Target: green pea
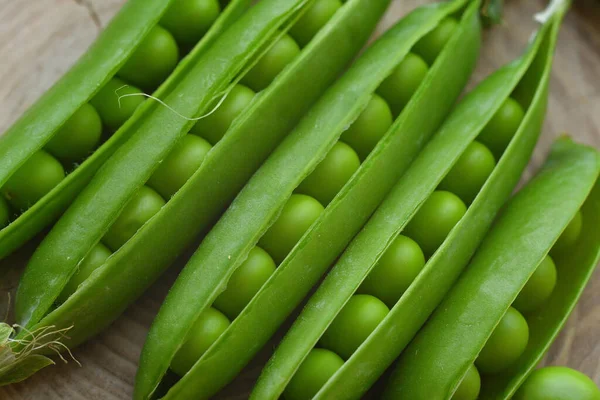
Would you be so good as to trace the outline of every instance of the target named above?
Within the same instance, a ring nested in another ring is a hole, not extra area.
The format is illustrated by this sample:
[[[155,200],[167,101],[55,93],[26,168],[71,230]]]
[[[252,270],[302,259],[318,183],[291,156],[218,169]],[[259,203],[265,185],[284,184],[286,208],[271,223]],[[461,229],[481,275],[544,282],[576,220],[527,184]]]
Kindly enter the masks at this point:
[[[485,374],[494,374],[507,368],[515,362],[524,352],[529,339],[529,330],[528,325],[524,317],[514,307],[509,307],[506,313],[496,327],[475,361],[478,370]]]
[[[96,110],[92,105],[86,103],[76,111],[70,119],[63,125],[46,145],[45,148],[50,153],[64,162],[74,162],[79,161],[85,158],[96,148],[100,141],[102,132],[102,122]]]
[[[558,239],[551,250],[551,253],[555,255],[563,252],[566,250],[572,249],[578,240],[581,233],[583,223],[583,219],[581,211],[578,211]]]
[[[202,138],[192,135],[185,135],[178,144],[165,159],[155,171],[148,181],[148,185],[157,191],[163,198],[168,199],[176,193],[188,180],[200,166],[204,158],[211,148],[210,144]]]
[[[259,240],[259,245],[270,254],[273,259],[277,264],[281,263],[308,229],[317,219],[324,210],[323,206],[316,200],[309,196],[298,194],[293,194],[283,208],[278,218]]]
[[[358,289],[358,293],[370,294],[380,299],[389,307],[393,307],[423,268],[425,261],[424,255],[421,249],[415,241],[403,235],[399,235],[389,247],[369,274]]]
[[[428,65],[421,57],[413,53],[408,53],[403,60],[390,75],[382,83],[376,91],[388,102],[394,116],[398,116],[413,96],[428,73]]]
[[[215,111],[206,117],[197,121],[190,133],[201,136],[207,140],[213,145],[220,141],[236,118],[247,108],[254,98],[255,93],[250,89],[245,86],[239,84],[234,86],[227,96]],[[214,104],[208,109],[211,110],[218,105],[219,100],[216,100]]]
[[[453,193],[445,191],[435,191],[431,195],[424,203],[408,224],[405,229],[406,234],[418,243],[426,256],[431,256],[443,242],[455,225],[456,225],[466,212],[466,207],[462,200]]]
[[[439,185],[439,189],[449,191],[459,196],[465,203],[469,204],[473,201],[488,178],[494,169],[496,164],[494,156],[488,148],[475,140],[466,149]]]
[[[142,186],[125,207],[106,233],[102,241],[112,250],[116,251],[128,241],[142,226],[164,206],[165,202],[160,195],[148,186]]]
[[[467,371],[461,382],[450,400],[477,400],[480,391],[481,385],[481,379],[477,368],[472,364]]]
[[[275,271],[276,265],[268,253],[256,245],[255,247],[251,249],[247,258],[234,272],[227,284],[226,290],[219,295],[214,303],[214,307],[221,311],[231,319],[236,318]]]
[[[2,193],[11,206],[17,210],[25,210],[34,204],[49,192],[64,179],[65,175],[64,169],[60,162],[47,152],[40,150],[29,157],[25,162],[8,180],[2,189]]]
[[[306,46],[311,40],[330,19],[331,19],[338,9],[342,7],[342,4],[340,0],[317,0],[300,18],[291,28],[289,31],[290,35],[295,39],[298,44],[302,47]]]
[[[211,346],[229,326],[230,322],[227,317],[217,310],[211,307],[205,310],[199,317],[194,324],[185,342],[175,355],[171,363],[171,369],[176,373],[181,376],[185,375],[192,367],[196,362]]]
[[[266,88],[284,68],[296,58],[300,54],[300,49],[298,45],[288,34],[284,35],[266,52],[243,78],[241,82],[257,92]]]
[[[144,101],[144,97],[138,94],[143,93],[137,88],[129,85],[123,81],[117,78],[113,78],[105,84],[105,86],[89,101],[99,114],[104,125],[111,130],[116,130],[128,120],[133,114],[139,105]],[[135,94],[137,96],[122,97],[119,104],[118,96],[123,95],[130,95]]]
[[[154,89],[160,85],[169,75],[173,70],[177,64],[179,59],[179,50],[176,41],[170,32],[163,28],[157,25],[148,34],[135,51],[120,69],[118,75],[131,84],[147,89]]]
[[[10,221],[11,212],[9,204],[8,204],[4,198],[0,196],[0,229],[1,229],[8,225],[9,221]]]
[[[539,369],[533,372],[525,381],[515,395],[514,400],[600,400],[600,391],[592,379],[580,372],[566,367],[556,366],[552,366]]]
[[[318,164],[313,172],[305,178],[296,191],[313,197],[325,206],[330,203],[357,170],[360,166],[360,159],[354,150],[349,146],[342,142],[337,142],[322,161]]]
[[[536,269],[515,300],[513,306],[522,313],[527,313],[540,308],[548,299],[551,295],[556,285],[557,273],[555,265],[550,256],[546,256]]]
[[[79,263],[77,270],[67,283],[58,297],[56,302],[61,303],[66,301],[77,289],[96,269],[104,264],[104,263],[112,253],[108,248],[101,243],[99,243],[93,247],[84,259]]]
[[[333,352],[326,349],[316,348],[311,351],[300,365],[284,391],[283,396],[285,400],[309,400],[313,398],[337,370],[341,368],[344,362],[338,355]]]
[[[388,307],[380,300],[373,296],[363,294],[359,294],[351,297],[322,336],[320,342],[322,346],[331,350],[338,354],[344,359],[348,359],[354,352],[368,337],[385,317],[389,311]]]
[[[430,65],[432,65],[437,57],[441,52],[448,41],[458,26],[458,21],[452,17],[448,17],[439,23],[437,27],[427,34],[416,43],[413,50],[418,54]]]
[[[170,32],[182,47],[189,48],[198,43],[219,16],[221,9],[219,2],[216,0],[175,0],[169,7],[167,11],[159,23]]]
[[[524,117],[524,111],[521,105],[515,99],[508,98],[490,120],[478,136],[478,140],[484,144],[499,158],[506,148],[517,131]]]
[[[347,143],[355,149],[361,160],[365,159],[389,129],[393,121],[391,110],[385,100],[378,95],[374,94],[365,109],[346,131],[341,135],[341,140]]]

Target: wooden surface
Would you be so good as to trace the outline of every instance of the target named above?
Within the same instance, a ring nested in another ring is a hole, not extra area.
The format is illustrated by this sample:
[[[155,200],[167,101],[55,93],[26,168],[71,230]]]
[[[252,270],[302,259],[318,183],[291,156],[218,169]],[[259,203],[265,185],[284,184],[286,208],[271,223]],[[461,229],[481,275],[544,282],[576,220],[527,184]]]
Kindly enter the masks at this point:
[[[0,0],[0,105],[0,133],[4,130],[57,79],[61,76],[85,49],[120,6],[123,0]],[[171,271],[103,334],[73,352],[83,367],[73,362],[50,367],[24,383],[0,388],[0,399],[22,400],[71,399],[130,399],[140,349],[148,327],[177,271],[176,265]],[[600,1],[584,0],[575,5],[566,19],[560,38],[553,72],[548,113],[542,137],[524,179],[529,178],[543,160],[554,137],[567,131],[581,141],[600,147]],[[582,370],[600,384],[600,269],[595,274],[567,325],[547,356],[547,363],[566,365]],[[486,33],[480,61],[471,86],[503,63],[509,61],[520,53],[534,28],[531,16],[544,7],[542,0],[508,0],[505,24]],[[257,361],[246,369],[243,375],[216,398],[224,399],[246,399],[248,390],[272,348],[269,344]],[[0,313],[7,308],[5,292],[14,289],[23,259],[27,257],[31,249],[27,249],[3,263],[0,269]],[[424,0],[395,0],[380,27],[380,32]]]

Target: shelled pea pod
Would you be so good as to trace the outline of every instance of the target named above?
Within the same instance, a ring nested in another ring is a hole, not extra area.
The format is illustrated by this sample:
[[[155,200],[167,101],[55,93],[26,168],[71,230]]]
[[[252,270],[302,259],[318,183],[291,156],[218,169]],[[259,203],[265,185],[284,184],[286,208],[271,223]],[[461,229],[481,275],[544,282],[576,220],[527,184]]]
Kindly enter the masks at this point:
[[[141,125],[145,119],[160,105],[154,101],[144,102],[141,89],[149,91],[159,88],[153,95],[164,100],[179,84],[220,34],[250,6],[250,0],[233,0],[222,10],[217,0],[207,0],[191,3],[178,0],[161,1],[130,0],[115,17],[81,59],[0,138],[0,259],[10,254],[58,218],[103,164]],[[174,15],[183,26],[194,25],[194,29],[172,30]],[[194,49],[180,61],[180,54],[195,45]],[[204,13],[195,12],[194,5],[201,8]],[[118,99],[118,94],[131,96]]]
[[[36,338],[36,333],[50,328],[58,334],[45,336],[46,340],[60,339],[65,346],[75,346],[106,327],[161,274],[182,251],[210,228],[254,172],[366,42],[388,5],[388,0],[349,0],[318,25],[311,24],[313,38],[301,51],[293,39],[283,33],[310,13],[316,3],[299,0],[264,0],[256,4],[218,37],[200,60],[164,101],[168,107],[160,107],[147,117],[132,136],[100,170],[36,250],[21,279],[15,303],[17,322],[24,327],[16,336],[15,352]],[[186,144],[200,140],[197,133],[214,142],[208,153],[205,145],[187,152]],[[240,80],[260,91],[255,97],[249,88],[234,83]],[[180,116],[208,116],[196,122]],[[228,95],[213,105],[224,90]],[[49,353],[52,349],[41,347],[38,352]],[[57,335],[67,329],[69,334],[63,337]]]
[[[563,136],[553,145],[549,158],[537,176],[515,195],[484,240],[467,269],[401,358],[386,389],[385,399],[510,399],[542,358],[568,318],[600,258],[600,238],[597,233],[600,220],[600,152]],[[596,399],[572,392],[567,395],[556,393],[557,398]]]
[[[174,284],[152,326],[143,350],[134,393],[136,399],[151,398],[170,368],[182,378],[166,392],[165,399],[201,399],[210,397],[232,380],[264,345],[325,272],[358,231],[443,121],[466,83],[475,65],[480,46],[479,3],[460,0],[417,8],[377,40],[322,97],[252,178],[202,243]]]
[[[287,399],[358,399],[368,390],[401,353],[454,283],[466,265],[503,204],[509,197],[528,161],[539,135],[546,107],[548,86],[558,18],[553,17],[544,23],[522,57],[494,72],[462,100],[341,256],[288,332],[262,372],[250,398],[264,400],[275,399],[282,395]]]

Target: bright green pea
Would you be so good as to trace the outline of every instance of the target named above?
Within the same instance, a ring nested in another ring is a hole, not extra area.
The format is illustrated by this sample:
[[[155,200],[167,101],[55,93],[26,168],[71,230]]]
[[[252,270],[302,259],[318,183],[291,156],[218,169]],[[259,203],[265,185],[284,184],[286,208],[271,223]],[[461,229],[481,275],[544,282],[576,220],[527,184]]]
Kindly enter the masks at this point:
[[[466,207],[462,200],[453,193],[445,191],[435,191],[431,195],[424,203],[408,224],[405,229],[406,234],[418,243],[426,256],[431,256],[443,242],[455,225],[456,225],[466,212]]]
[[[383,301],[389,308],[393,307],[423,268],[425,261],[424,255],[421,249],[415,241],[403,235],[399,235],[389,247],[369,274],[358,289],[359,293],[369,294],[374,296]]]
[[[459,196],[465,203],[469,204],[473,201],[488,178],[494,169],[496,164],[494,156],[488,148],[475,140],[465,150],[439,185],[439,189],[451,192]]]
[[[11,206],[17,210],[25,210],[34,204],[49,192],[64,179],[65,175],[64,169],[60,162],[47,152],[40,150],[29,157],[25,162],[8,180],[2,189],[2,193]]]
[[[254,98],[255,92],[245,86],[239,84],[234,86],[227,96],[215,111],[206,117],[197,121],[190,133],[201,136],[207,140],[213,145],[220,141],[236,118],[247,108]],[[217,105],[219,101],[218,99],[208,110],[213,110]]]
[[[231,319],[236,318],[275,271],[276,265],[268,253],[256,245],[249,253],[247,258],[234,272],[227,284],[226,290],[219,295],[214,303],[214,307],[221,311]]]
[[[266,52],[243,78],[241,82],[257,92],[266,88],[284,68],[296,58],[300,52],[300,47],[288,34],[284,35]]]
[[[46,145],[45,149],[53,155],[64,162],[74,162],[79,161],[87,157],[97,146],[100,141],[102,132],[102,122],[95,108],[91,104],[86,103],[70,117]]]
[[[145,89],[154,89],[160,85],[169,75],[173,70],[177,64],[179,59],[179,50],[176,41],[170,32],[163,28],[157,25],[152,29],[134,52],[121,68],[117,74],[127,82]]]
[[[556,285],[557,275],[556,267],[550,256],[546,256],[536,269],[523,288],[515,300],[513,306],[522,313],[527,313],[540,308],[548,299],[551,295]]]
[[[348,359],[367,338],[385,317],[389,311],[388,307],[380,300],[374,296],[362,294],[358,294],[351,297],[327,329],[321,338],[320,342],[322,346],[331,350],[338,354],[344,359]]]
[[[529,340],[529,330],[528,325],[524,317],[514,307],[509,307],[506,313],[496,327],[475,361],[478,370],[485,374],[494,374],[507,368],[515,362],[524,352]]]
[[[128,120],[133,114],[139,105],[144,101],[144,97],[138,94],[143,93],[137,88],[132,86],[117,78],[113,78],[105,84],[105,86],[89,101],[99,114],[104,125],[111,130],[116,130]],[[135,94],[136,96],[125,97],[120,99],[120,104],[117,96]]]
[[[365,159],[389,129],[392,124],[393,120],[392,114],[389,105],[379,96],[374,94],[365,109],[346,131],[341,136],[342,141],[349,144],[357,153],[362,161]]]
[[[344,362],[338,355],[333,352],[326,349],[314,348],[307,356],[301,364],[288,384],[283,394],[283,398],[287,400],[309,400],[313,398],[337,370],[341,368]]]
[[[450,400],[477,400],[480,391],[481,385],[481,379],[477,368],[472,364],[467,371],[461,382]]]
[[[175,0],[169,7],[167,11],[159,23],[170,32],[182,47],[189,48],[198,43],[219,16],[221,9],[219,2],[216,0]]]
[[[142,226],[164,206],[165,202],[160,195],[148,186],[142,186],[139,190],[128,203],[106,233],[102,241],[112,250],[116,251],[128,241]]]
[[[317,0],[300,18],[290,29],[289,33],[301,47],[305,47],[319,31],[333,16],[342,5],[341,0]]]
[[[8,225],[9,221],[10,221],[11,212],[9,204],[8,204],[4,198],[0,196],[0,229],[1,229]]]
[[[580,209],[575,215],[571,221],[562,233],[556,242],[550,252],[555,255],[559,254],[569,249],[572,249],[576,243],[581,233],[583,222],[583,218]]]
[[[555,366],[551,366],[536,370],[527,378],[515,395],[514,400],[600,400],[600,391],[594,382],[587,376],[580,372],[567,367]]]
[[[163,198],[168,199],[176,193],[188,180],[200,166],[204,158],[211,148],[211,145],[205,140],[199,137],[192,135],[185,135],[178,144],[165,159],[155,171],[148,181],[147,184],[158,192]]]
[[[202,355],[206,352],[228,327],[230,323],[226,316],[214,308],[210,307],[201,314],[194,324],[186,340],[182,346],[177,352],[171,362],[171,369],[176,373],[181,376],[185,375]]]
[[[521,105],[515,99],[508,98],[494,115],[481,132],[478,137],[479,141],[484,144],[499,158],[509,144],[511,140],[516,133],[524,116],[524,111]]]
[[[342,142],[337,142],[322,161],[318,164],[313,172],[305,178],[296,191],[313,197],[325,206],[330,203],[357,170],[360,166],[360,159],[354,150],[349,146]]]
[[[458,21],[452,17],[448,17],[439,23],[438,26],[418,41],[414,47],[414,52],[418,54],[430,65],[432,65],[437,57],[441,52],[448,41],[458,26]]]
[[[317,219],[324,209],[322,205],[315,199],[309,196],[298,194],[293,194],[283,208],[278,218],[259,240],[259,245],[270,254],[274,261],[278,264],[282,262],[308,229]]]
[[[410,100],[428,73],[428,65],[421,57],[413,53],[408,53],[404,59],[388,77],[382,82],[377,91],[388,103],[394,115],[398,116]]]

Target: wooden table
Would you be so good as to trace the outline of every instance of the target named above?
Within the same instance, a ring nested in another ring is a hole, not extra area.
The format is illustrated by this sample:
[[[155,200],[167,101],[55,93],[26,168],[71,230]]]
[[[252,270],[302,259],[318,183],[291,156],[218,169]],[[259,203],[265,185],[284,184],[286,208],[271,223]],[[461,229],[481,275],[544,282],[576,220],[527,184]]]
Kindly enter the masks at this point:
[[[0,105],[0,132],[4,131],[19,115],[62,75],[86,48],[121,5],[124,0],[0,0]],[[73,352],[83,367],[72,362],[49,367],[24,383],[0,388],[0,399],[23,400],[68,399],[130,399],[140,350],[148,327],[177,271],[176,265],[171,271],[103,334]],[[600,3],[595,0],[584,0],[575,5],[567,17],[561,33],[554,65],[548,114],[540,142],[524,178],[528,179],[542,162],[553,139],[563,132],[568,132],[580,141],[600,147]],[[600,384],[600,269],[594,276],[567,325],[547,356],[546,363],[566,365],[582,370]],[[508,0],[505,24],[486,33],[480,61],[471,86],[502,64],[512,59],[521,52],[534,27],[531,16],[545,6],[542,0]],[[248,367],[242,375],[217,398],[230,399],[244,398],[273,345],[269,345],[256,362]],[[27,249],[0,267],[0,296],[6,310],[5,292],[14,289],[21,265],[32,249]],[[412,0],[395,0],[378,30],[383,30],[422,1]]]

